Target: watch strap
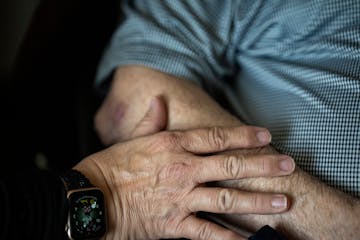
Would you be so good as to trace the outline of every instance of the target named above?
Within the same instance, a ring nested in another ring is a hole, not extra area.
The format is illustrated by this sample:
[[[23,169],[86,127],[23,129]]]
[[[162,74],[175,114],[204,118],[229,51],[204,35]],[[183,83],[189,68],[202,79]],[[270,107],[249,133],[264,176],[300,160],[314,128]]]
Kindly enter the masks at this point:
[[[66,190],[66,191],[75,190],[73,189],[87,188],[94,187],[88,179],[79,171],[74,169],[70,169],[63,174],[62,173],[61,178],[64,183]]]

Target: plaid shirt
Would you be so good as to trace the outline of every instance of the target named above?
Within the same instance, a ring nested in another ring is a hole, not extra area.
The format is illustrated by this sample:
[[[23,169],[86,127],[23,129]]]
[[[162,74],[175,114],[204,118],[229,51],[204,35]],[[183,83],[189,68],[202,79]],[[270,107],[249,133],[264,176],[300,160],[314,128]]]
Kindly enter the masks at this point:
[[[193,81],[206,89],[214,98],[227,104],[228,108],[246,123],[267,127],[273,135],[273,146],[279,151],[293,156],[299,167],[330,185],[358,197],[360,194],[360,1],[334,0],[301,1],[219,0],[204,1],[186,0],[131,0],[123,2],[122,9],[125,17],[114,34],[105,52],[98,69],[96,84],[100,83],[110,76],[111,72],[119,65],[138,64],[154,68],[173,75]]]

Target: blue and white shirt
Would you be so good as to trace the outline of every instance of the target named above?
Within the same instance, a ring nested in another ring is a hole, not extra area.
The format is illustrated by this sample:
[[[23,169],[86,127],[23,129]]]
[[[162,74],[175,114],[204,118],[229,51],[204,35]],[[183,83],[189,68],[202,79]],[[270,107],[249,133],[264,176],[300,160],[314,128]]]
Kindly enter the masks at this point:
[[[270,1],[250,0],[130,0],[123,2],[124,19],[114,34],[98,68],[96,84],[106,79],[117,66],[134,64],[147,66],[197,83],[209,92],[214,97],[226,103],[229,109],[246,123],[266,127],[270,130],[273,136],[273,144],[276,149],[293,157],[301,168],[330,185],[358,197],[360,196],[360,0],[341,0],[288,1],[274,0]]]

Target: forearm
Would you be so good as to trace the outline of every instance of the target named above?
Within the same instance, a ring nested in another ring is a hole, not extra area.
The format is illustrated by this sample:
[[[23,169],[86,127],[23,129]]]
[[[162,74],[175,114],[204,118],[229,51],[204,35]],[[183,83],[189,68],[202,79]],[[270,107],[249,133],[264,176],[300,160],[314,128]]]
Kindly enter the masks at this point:
[[[279,192],[287,193],[293,198],[292,207],[288,213],[279,215],[233,215],[231,220],[236,220],[236,225],[245,227],[254,230],[265,224],[284,229],[289,235],[299,239],[351,239],[360,234],[358,227],[359,223],[360,205],[359,200],[350,197],[341,192],[327,186],[298,169],[295,174],[288,177],[274,178],[259,178],[243,181],[223,182],[222,184],[252,191]],[[148,107],[145,103],[149,103],[151,98],[156,95],[162,95],[165,99],[168,106],[168,123],[167,128],[170,130],[217,126],[233,126],[242,124],[240,121],[223,109],[203,91],[196,85],[153,70],[139,67],[118,68],[114,80],[111,95],[119,95],[123,112],[116,122],[120,127],[119,132],[123,139],[129,137],[132,130],[145,113]],[[259,151],[270,152],[276,150],[269,148],[254,149],[252,153]],[[251,153],[242,151],[236,154],[246,154]]]

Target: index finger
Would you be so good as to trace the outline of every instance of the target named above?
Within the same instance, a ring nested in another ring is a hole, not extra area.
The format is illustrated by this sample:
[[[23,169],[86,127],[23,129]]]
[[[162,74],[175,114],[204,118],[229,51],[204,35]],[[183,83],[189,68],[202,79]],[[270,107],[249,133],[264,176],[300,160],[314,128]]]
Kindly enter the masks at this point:
[[[220,152],[226,150],[245,148],[261,147],[266,145],[271,142],[271,135],[267,129],[253,126],[248,126],[245,125],[237,127],[215,127],[192,130],[186,131],[181,134],[179,140],[181,147],[190,152],[197,154],[202,154]]]

